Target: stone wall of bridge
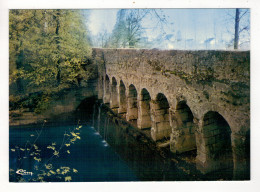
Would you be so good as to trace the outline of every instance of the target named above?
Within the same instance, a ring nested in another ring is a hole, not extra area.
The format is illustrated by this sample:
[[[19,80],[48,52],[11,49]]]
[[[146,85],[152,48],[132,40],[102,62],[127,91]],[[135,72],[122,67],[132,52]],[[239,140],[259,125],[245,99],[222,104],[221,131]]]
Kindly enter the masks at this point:
[[[249,138],[250,120],[250,52],[226,51],[193,51],[126,49],[93,49],[93,59],[99,67],[99,98],[116,110],[120,113],[126,113],[126,120],[136,120],[138,128],[143,129],[151,129],[151,136],[153,140],[157,142],[164,141],[169,141],[171,151],[175,153],[180,153],[192,150],[197,150],[197,167],[203,172],[208,172],[227,167],[234,167],[235,174],[239,175],[244,174],[246,169]]]

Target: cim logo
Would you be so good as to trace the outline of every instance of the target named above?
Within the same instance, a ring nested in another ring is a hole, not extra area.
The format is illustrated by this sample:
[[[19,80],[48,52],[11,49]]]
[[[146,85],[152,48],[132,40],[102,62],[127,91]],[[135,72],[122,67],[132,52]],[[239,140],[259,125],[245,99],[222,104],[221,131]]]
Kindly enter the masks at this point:
[[[31,177],[33,173],[31,172],[26,172],[26,170],[20,169],[16,171],[17,174],[24,175],[31,175]]]

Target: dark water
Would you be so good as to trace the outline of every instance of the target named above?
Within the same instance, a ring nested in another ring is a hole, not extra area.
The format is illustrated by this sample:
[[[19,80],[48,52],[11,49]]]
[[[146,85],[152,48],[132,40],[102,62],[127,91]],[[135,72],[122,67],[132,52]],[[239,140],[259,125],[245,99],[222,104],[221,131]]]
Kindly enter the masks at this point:
[[[164,150],[158,149],[147,137],[141,134],[112,113],[105,105],[85,103],[76,115],[77,123],[57,124],[40,125],[32,127],[25,126],[19,127],[10,127],[9,135],[10,147],[10,156],[9,160],[10,166],[10,182],[24,181],[23,182],[31,181],[64,182],[65,180],[74,182],[103,181],[181,181],[204,180],[214,180],[223,179],[223,174],[216,173],[209,175],[202,175],[196,169],[194,163],[188,163],[184,161],[179,161],[181,157],[172,156],[168,149]],[[33,175],[23,175],[15,173],[19,168],[33,173]],[[81,138],[72,143],[69,142],[72,137],[72,132]],[[55,150],[60,152],[58,155],[54,155]],[[56,147],[54,150],[49,147]],[[51,168],[44,165],[51,165]],[[224,179],[229,180],[230,176]],[[67,147],[65,143],[70,143]],[[30,144],[35,144],[36,146]]]
[[[163,158],[161,153],[166,153],[168,152],[160,151],[156,150],[156,146],[151,143],[147,138],[137,134],[133,128],[131,128],[118,118],[113,117],[110,112],[108,113],[105,106],[101,105],[102,106],[96,106],[94,119],[96,119],[94,126],[111,147],[115,150],[128,165],[140,181],[164,181],[187,180],[194,180],[194,177],[186,173],[181,169],[175,166],[175,165],[171,160],[171,158]]]
[[[72,181],[134,181],[138,180],[134,174],[124,161],[120,157],[102,138],[94,129],[86,125],[81,128],[80,135],[81,139],[76,141],[75,143],[68,147],[64,146],[61,151],[65,151],[65,153],[60,154],[58,158],[54,158],[46,164],[52,163],[55,172],[59,167],[70,167],[70,170],[75,169],[79,172],[75,173],[71,171],[65,175],[60,174],[61,178],[56,178],[58,174],[44,177],[44,181],[65,181],[65,176],[71,176]],[[51,149],[47,149],[47,146],[51,145],[55,141],[57,148],[61,145],[65,131],[69,132],[72,129],[77,125],[61,126],[45,126],[39,138],[36,142],[36,144],[41,150],[41,162],[35,161],[29,154],[29,158],[23,159],[22,165],[18,162],[20,152],[22,157],[25,156],[23,152],[14,147],[19,146],[23,149],[27,140],[33,142],[31,134],[37,135],[36,130],[40,131],[40,127],[29,128],[25,127],[17,129],[10,129],[10,149],[16,149],[15,152],[10,151],[10,168],[14,170],[23,169],[29,172],[33,172],[34,177],[41,172],[34,171],[34,166],[37,165],[44,168],[44,164],[53,154]],[[10,181],[17,181],[21,176],[17,174],[10,175]],[[22,176],[26,179],[33,179],[29,176]],[[66,152],[69,148],[70,154],[66,153]]]

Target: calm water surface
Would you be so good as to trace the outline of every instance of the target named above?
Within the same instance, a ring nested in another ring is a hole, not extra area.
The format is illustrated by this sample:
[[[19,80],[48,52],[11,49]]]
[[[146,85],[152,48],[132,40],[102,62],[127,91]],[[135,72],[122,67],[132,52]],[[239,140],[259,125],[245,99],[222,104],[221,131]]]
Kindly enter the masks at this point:
[[[120,157],[95,130],[95,129],[90,126],[84,125],[80,130],[80,135],[81,139],[76,141],[68,147],[70,154],[66,153],[67,149],[65,145],[61,151],[65,151],[65,153],[59,155],[59,157],[47,162],[52,164],[55,170],[61,167],[69,167],[78,171],[77,174],[70,170],[71,174],[65,174],[67,176],[71,176],[72,181],[134,181],[138,180],[134,173]],[[68,132],[78,125],[71,125],[67,126],[61,125],[63,126],[45,126],[39,138],[35,143],[41,150],[41,161],[35,161],[29,154],[29,157],[23,160],[22,164],[17,160],[24,155],[23,151],[14,148],[18,146],[25,150],[26,141],[33,142],[37,135],[36,131],[40,132],[41,127],[34,127],[32,128],[26,127],[10,129],[10,149],[15,149],[15,152],[10,151],[10,169],[16,170],[21,168],[29,172],[34,170],[34,166],[42,167],[47,160],[49,160],[53,153],[52,149],[47,149],[48,146],[55,142],[58,149],[62,142],[66,130]],[[63,181],[64,176],[63,174],[61,179],[55,179],[55,177],[46,177],[45,181]],[[21,175],[15,174],[10,177],[10,181],[15,181]],[[26,179],[30,178],[30,176],[22,176]],[[34,137],[31,136],[33,133]]]
[[[163,158],[159,151],[149,142],[145,141],[138,137],[135,137],[129,128],[123,127],[115,119],[104,105],[95,105],[95,107],[91,107],[91,113],[88,109],[87,114],[80,112],[76,119],[80,119],[80,124],[54,125],[40,125],[32,127],[25,126],[19,127],[10,127],[9,133],[10,149],[10,156],[9,160],[10,166],[10,182],[24,181],[39,181],[39,176],[41,181],[53,182],[68,181],[76,182],[101,181],[183,181],[206,180],[216,180],[223,177],[215,173],[212,175],[200,175],[194,168],[194,164],[185,163],[181,161],[177,161],[167,153],[167,158]],[[69,146],[64,146],[66,140],[64,134],[70,135],[75,132],[81,137]],[[34,174],[32,175],[23,175],[15,173],[19,169],[25,170]],[[54,155],[54,150],[50,147],[55,147],[55,150],[60,149],[58,155]],[[83,126],[78,130],[74,129],[80,125]],[[51,164],[51,167],[44,166]],[[36,139],[39,132],[40,136]],[[36,146],[30,144],[35,144]]]

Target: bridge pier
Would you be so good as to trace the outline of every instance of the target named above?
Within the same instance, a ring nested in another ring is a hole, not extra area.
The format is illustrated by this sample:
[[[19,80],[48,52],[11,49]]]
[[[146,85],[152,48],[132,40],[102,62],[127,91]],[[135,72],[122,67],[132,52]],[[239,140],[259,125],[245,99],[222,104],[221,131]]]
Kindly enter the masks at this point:
[[[171,128],[169,118],[169,106],[168,102],[166,98],[163,94],[158,94],[157,99],[158,100],[152,100],[150,105],[151,107],[151,117],[152,121],[151,136],[154,141],[160,140],[163,139],[169,139],[171,131]]]
[[[106,103],[110,103],[110,85],[109,78],[106,74],[105,77],[103,81],[103,103],[108,104]]]
[[[97,85],[98,91],[98,99],[101,99],[99,100],[103,99],[104,94],[103,96],[104,93],[103,88],[103,77],[104,76],[100,75],[98,77],[98,87]]]
[[[137,91],[135,87],[131,84],[129,87],[127,102],[127,110],[126,117],[127,121],[133,120],[137,120],[138,118],[138,108],[137,95]]]
[[[111,91],[110,104],[110,108],[113,109],[114,109],[119,107],[118,100],[118,94],[117,83],[114,77],[112,79],[112,83],[110,87],[111,87]]]
[[[120,84],[118,89],[119,89],[118,93],[119,91],[119,105],[118,112],[119,114],[126,113],[127,111],[127,102],[126,93],[126,89],[124,84],[121,79]]]
[[[138,115],[137,127],[140,129],[152,128],[151,127],[151,121],[150,104],[151,98],[149,92],[145,89],[143,89],[141,93],[140,98],[141,98],[139,102]]]
[[[244,134],[233,133],[231,134],[232,146],[233,156],[234,166],[233,175],[233,179],[238,180],[250,179],[250,171],[249,152],[250,148],[249,147],[249,138]]]

